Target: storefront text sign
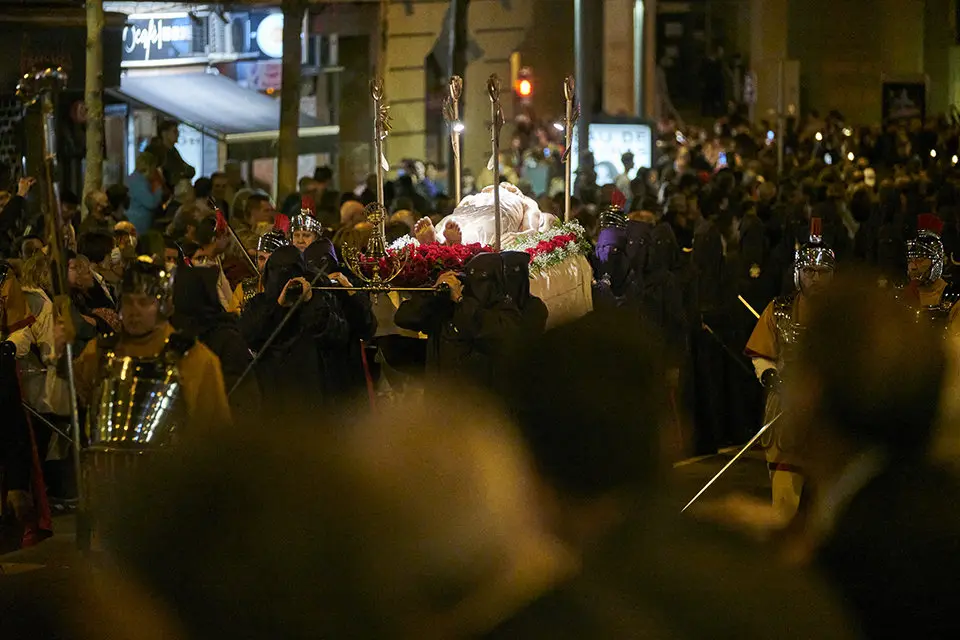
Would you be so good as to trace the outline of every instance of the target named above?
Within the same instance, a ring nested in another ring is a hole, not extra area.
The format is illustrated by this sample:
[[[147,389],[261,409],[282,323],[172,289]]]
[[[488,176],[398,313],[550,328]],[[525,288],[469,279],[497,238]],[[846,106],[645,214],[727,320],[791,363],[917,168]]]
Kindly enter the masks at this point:
[[[186,13],[154,16],[130,16],[123,32],[123,62],[142,62],[175,60],[205,55],[203,51],[194,52],[194,22]]]

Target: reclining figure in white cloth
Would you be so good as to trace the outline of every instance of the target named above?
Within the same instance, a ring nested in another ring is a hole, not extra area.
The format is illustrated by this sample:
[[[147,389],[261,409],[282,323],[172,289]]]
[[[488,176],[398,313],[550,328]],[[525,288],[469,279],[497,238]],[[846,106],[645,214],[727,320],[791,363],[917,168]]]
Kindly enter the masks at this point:
[[[495,214],[493,186],[488,186],[477,194],[463,198],[453,213],[447,216],[437,225],[438,235],[445,229],[448,221],[455,221],[460,226],[463,244],[479,243],[493,246],[495,242]],[[518,235],[546,230],[552,226],[557,218],[551,214],[541,212],[535,200],[527,197],[515,186],[508,183],[500,183],[501,224],[501,242],[505,244]],[[438,241],[443,242],[443,237],[437,237]]]

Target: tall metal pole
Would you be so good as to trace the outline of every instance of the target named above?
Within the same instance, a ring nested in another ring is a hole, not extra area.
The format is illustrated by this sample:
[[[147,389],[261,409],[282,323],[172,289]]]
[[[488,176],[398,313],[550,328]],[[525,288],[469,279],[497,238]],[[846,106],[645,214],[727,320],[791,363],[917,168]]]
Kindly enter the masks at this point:
[[[501,216],[500,189],[500,164],[499,160],[500,138],[500,133],[503,123],[503,116],[501,106],[501,95],[502,87],[500,79],[496,73],[489,77],[487,85],[489,98],[491,102],[491,156],[488,166],[493,172],[494,183],[493,187],[494,197],[495,223],[495,249],[500,252],[501,246],[501,229],[502,225]]]
[[[587,82],[587,64],[585,46],[585,27],[583,7],[585,0],[574,0],[574,21],[575,77],[580,84],[582,93],[585,89],[589,93],[589,86]],[[587,118],[581,118],[577,133],[578,143],[577,148],[569,152],[577,154],[578,164],[581,160],[582,150],[589,148],[589,126]],[[573,190],[572,182],[566,186],[568,190]],[[589,95],[587,101],[587,109],[591,108]]]
[[[579,108],[576,104],[576,86],[575,79],[571,76],[567,76],[564,83],[565,107],[565,147],[563,159],[565,170],[565,199],[564,220],[568,223],[572,214],[571,208],[572,182],[572,160],[571,156],[574,128],[579,117]]]
[[[384,197],[384,175],[389,169],[389,164],[386,159],[383,149],[383,143],[390,129],[389,107],[386,103],[384,94],[383,79],[380,75],[371,82],[371,95],[374,105],[375,122],[374,133],[374,150],[377,164],[376,172],[377,200],[379,204],[385,206]]]
[[[461,144],[461,137],[463,125],[460,119],[460,101],[462,93],[463,81],[460,76],[455,75],[450,78],[448,89],[450,93],[444,102],[444,117],[450,130],[452,169],[449,179],[454,192],[454,203],[459,204],[462,197]]]

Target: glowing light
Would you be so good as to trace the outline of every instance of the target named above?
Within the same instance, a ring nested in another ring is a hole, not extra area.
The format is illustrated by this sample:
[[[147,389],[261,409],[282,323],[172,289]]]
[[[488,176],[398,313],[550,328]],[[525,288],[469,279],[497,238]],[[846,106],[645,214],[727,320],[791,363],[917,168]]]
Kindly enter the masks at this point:
[[[522,97],[528,97],[532,95],[533,89],[532,83],[528,79],[523,79],[519,81],[517,88],[518,94]]]
[[[815,135],[815,139],[819,142],[823,140],[823,136],[821,132],[817,132]]]
[[[563,132],[565,129],[564,125],[560,122],[555,122],[553,126],[558,131]]]
[[[930,157],[932,158],[936,158],[937,156],[937,154],[936,150],[932,149],[931,149],[930,153]]]
[[[843,131],[844,136],[849,137],[851,137],[853,133],[851,128],[844,128]]]
[[[847,155],[848,160],[851,162],[853,162],[855,158],[855,154],[853,152],[849,152]]]
[[[453,131],[457,133],[461,133],[465,130],[465,126],[462,122],[458,121],[457,121],[453,123],[452,127]]]
[[[959,160],[957,155],[953,155],[951,160],[953,165],[956,165],[960,159]]]

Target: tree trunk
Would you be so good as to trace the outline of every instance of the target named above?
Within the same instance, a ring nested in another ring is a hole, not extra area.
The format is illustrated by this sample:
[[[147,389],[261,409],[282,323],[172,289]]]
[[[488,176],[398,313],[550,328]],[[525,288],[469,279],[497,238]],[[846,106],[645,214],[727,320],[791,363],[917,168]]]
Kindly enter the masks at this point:
[[[282,76],[278,153],[277,187],[278,203],[297,190],[298,148],[298,137],[301,85],[301,34],[304,5],[303,0],[283,0],[282,6],[284,18],[283,27],[283,43]]]
[[[87,41],[86,48],[85,100],[86,120],[86,165],[83,194],[103,188],[103,175],[104,116],[103,95],[103,49],[101,36],[104,26],[104,15],[103,0],[86,0]]]

